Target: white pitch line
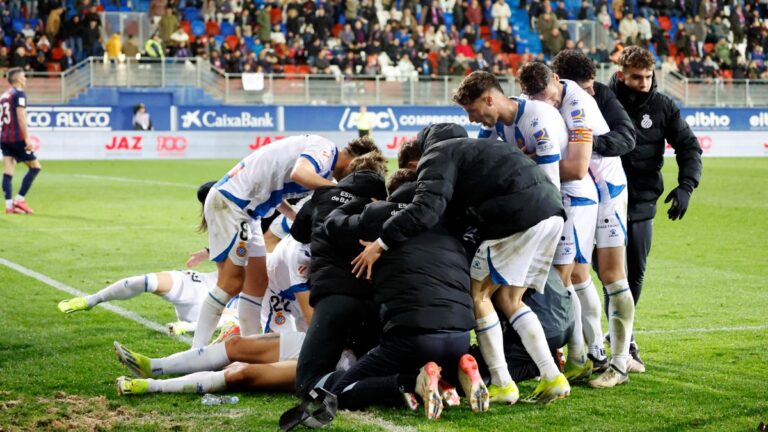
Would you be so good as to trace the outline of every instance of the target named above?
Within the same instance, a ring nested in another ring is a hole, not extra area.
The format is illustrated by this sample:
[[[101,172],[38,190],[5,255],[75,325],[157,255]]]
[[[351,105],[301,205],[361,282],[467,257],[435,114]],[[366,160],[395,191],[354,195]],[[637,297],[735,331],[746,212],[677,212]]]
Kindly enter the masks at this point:
[[[642,334],[669,334],[692,333],[722,332],[756,331],[761,330],[768,330],[768,325],[757,325],[753,326],[736,326],[728,327],[706,328],[685,328],[677,329],[637,330],[633,333]]]
[[[0,257],[0,264],[1,264],[22,274],[37,280],[51,287],[74,296],[83,297],[88,294],[74,288],[58,281],[13,262]],[[136,313],[108,303],[101,303],[98,306],[137,323],[152,330],[167,334],[167,330],[165,326],[145,318]],[[188,336],[176,336],[177,339],[186,343],[191,343],[192,339]]]
[[[73,174],[70,176],[74,177],[95,180],[101,180],[118,182],[142,184],[162,186],[177,187],[191,189],[195,189],[199,186],[183,183],[169,182],[153,180],[147,180],[130,178],[109,176],[104,176],[84,174]]]
[[[377,416],[369,412],[351,411],[345,410],[343,412],[345,418],[350,418],[356,422],[380,427],[387,432],[417,432],[416,428],[409,426],[405,426],[397,425]]]

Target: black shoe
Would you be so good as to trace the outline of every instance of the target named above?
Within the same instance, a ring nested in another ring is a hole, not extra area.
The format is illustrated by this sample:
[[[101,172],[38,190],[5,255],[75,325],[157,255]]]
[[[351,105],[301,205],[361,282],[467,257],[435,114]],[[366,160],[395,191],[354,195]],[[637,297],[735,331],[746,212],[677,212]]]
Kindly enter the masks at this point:
[[[603,356],[602,360],[597,358],[591,354],[587,354],[587,357],[592,361],[593,365],[593,373],[601,374],[607,370],[609,365],[607,357]]]
[[[636,343],[635,342],[631,342],[630,344],[629,351],[630,356],[636,361],[644,366],[645,364],[642,360],[639,355],[639,349]]]
[[[337,397],[332,393],[322,388],[316,388],[311,390],[309,396],[302,401],[302,403],[290,409],[282,414],[280,418],[279,425],[281,431],[289,431],[300,425],[310,428],[320,428],[332,422],[335,418],[337,410]]]

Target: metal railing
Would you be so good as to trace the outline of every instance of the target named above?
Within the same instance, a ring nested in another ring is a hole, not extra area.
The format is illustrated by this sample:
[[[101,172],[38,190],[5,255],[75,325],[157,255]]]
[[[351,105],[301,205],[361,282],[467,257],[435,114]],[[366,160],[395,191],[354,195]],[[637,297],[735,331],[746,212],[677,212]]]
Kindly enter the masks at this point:
[[[200,88],[225,104],[271,104],[418,105],[450,105],[452,96],[463,76],[420,77],[362,76],[348,77],[341,75],[265,74],[263,89],[256,91],[243,89],[243,75],[226,73],[211,66],[206,60],[198,58],[129,59],[119,62],[92,57],[61,73],[28,73],[28,97],[32,104],[64,104],[90,87],[164,87],[187,86]],[[687,106],[740,107],[767,106],[768,102],[768,80],[687,79],[673,70],[661,69],[657,76],[660,90]],[[501,76],[500,80],[506,94],[513,95],[520,94],[520,88],[514,76]],[[607,82],[616,70],[616,65],[605,64],[598,67],[596,79],[601,82]]]

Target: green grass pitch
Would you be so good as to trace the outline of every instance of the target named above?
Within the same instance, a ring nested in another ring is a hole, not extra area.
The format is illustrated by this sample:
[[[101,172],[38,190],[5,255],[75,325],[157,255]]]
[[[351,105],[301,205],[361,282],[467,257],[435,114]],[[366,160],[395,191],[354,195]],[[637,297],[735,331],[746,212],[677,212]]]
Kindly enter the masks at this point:
[[[768,158],[760,159],[705,159],[703,180],[683,221],[671,222],[666,217],[666,205],[659,211],[643,296],[637,311],[636,334],[649,372],[633,376],[627,385],[600,391],[577,385],[569,398],[546,406],[494,406],[488,414],[472,414],[467,407],[446,410],[441,420],[429,424],[421,414],[398,409],[375,409],[367,414],[340,414],[332,430],[424,430],[428,431],[593,430],[755,430],[761,421],[768,421],[768,266],[765,262],[768,233]],[[187,348],[183,343],[100,308],[66,317],[55,306],[68,295],[0,264],[0,431],[77,429],[84,430],[275,430],[280,413],[297,402],[290,395],[267,393],[240,394],[242,402],[233,406],[201,406],[199,395],[151,395],[143,397],[117,397],[114,378],[129,373],[115,360],[111,342],[116,339],[145,354],[164,355]],[[28,197],[37,215],[0,215],[0,256],[89,294],[122,277],[183,267],[187,253],[205,246],[206,238],[194,231],[200,215],[194,192],[199,183],[220,177],[235,161],[141,161],[43,162],[44,168]],[[152,295],[115,303],[160,324],[175,320],[172,308]],[[676,178],[675,159],[668,159],[664,170],[668,190]],[[528,395],[535,383],[521,383],[521,394]],[[19,168],[14,182],[17,188],[26,168]]]

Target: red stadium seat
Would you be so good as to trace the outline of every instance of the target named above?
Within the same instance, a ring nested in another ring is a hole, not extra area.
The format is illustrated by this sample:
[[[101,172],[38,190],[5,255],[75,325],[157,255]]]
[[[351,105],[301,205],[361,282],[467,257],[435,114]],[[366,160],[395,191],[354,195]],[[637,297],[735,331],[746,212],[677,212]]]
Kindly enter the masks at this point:
[[[705,54],[714,51],[715,45],[714,43],[705,43],[703,46],[703,51]]]
[[[512,70],[513,74],[517,75],[516,74],[522,60],[522,56],[520,54],[516,54],[512,53],[507,55],[507,62]]]
[[[666,16],[659,16],[658,19],[660,27],[662,27],[667,33],[671,30],[672,26],[671,20]]]
[[[480,37],[484,39],[487,39],[491,37],[491,31],[489,26],[481,26],[480,29]]]
[[[48,73],[49,72],[55,73],[57,72],[61,72],[61,67],[60,63],[56,62],[50,62],[46,64]]]
[[[438,52],[431,52],[428,54],[428,58],[433,68],[433,70],[437,70],[439,65],[438,56],[439,56]]]
[[[190,22],[185,20],[186,21],[181,21],[180,26],[182,30],[186,33],[191,36],[192,34],[191,24]]]
[[[308,74],[312,71],[311,70],[309,65],[298,65],[297,68],[297,73],[302,74]]]
[[[64,51],[61,47],[56,47],[51,50],[51,60],[54,61],[58,61],[64,57]]]
[[[336,24],[332,29],[332,35],[334,38],[338,38],[343,28],[344,27],[340,24]]]
[[[228,45],[231,50],[235,50],[237,47],[239,43],[239,38],[235,35],[230,35],[225,38],[225,43]]]
[[[211,21],[207,21],[205,25],[206,33],[209,36],[215,36],[219,35],[220,31],[219,25],[215,22],[217,21],[209,20]]]
[[[501,48],[501,41],[497,40],[491,40],[490,43],[493,54],[497,54],[500,52]]]

